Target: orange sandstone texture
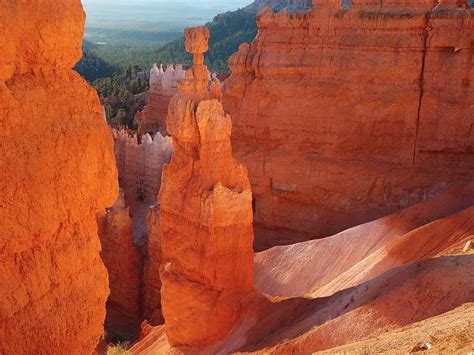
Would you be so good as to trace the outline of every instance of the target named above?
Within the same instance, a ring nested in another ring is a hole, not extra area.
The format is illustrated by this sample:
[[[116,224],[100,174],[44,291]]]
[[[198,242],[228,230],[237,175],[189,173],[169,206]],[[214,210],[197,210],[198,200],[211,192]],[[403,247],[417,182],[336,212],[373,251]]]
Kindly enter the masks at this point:
[[[282,297],[327,297],[345,289],[351,288],[375,278],[388,271],[409,263],[448,254],[452,251],[460,251],[467,242],[473,238],[474,228],[474,182],[464,186],[456,187],[434,198],[380,219],[349,229],[331,237],[285,246],[281,246],[256,254],[255,263],[255,287],[267,295]],[[291,268],[287,266],[297,259]]]
[[[107,274],[99,255],[100,245],[95,214],[113,204],[117,196],[118,189],[112,137],[106,126],[97,94],[70,68],[82,57],[81,44],[85,17],[79,0],[54,1],[50,0],[32,1],[1,0],[0,5],[0,128],[2,135],[0,150],[1,190],[0,205],[0,353],[8,354],[23,354],[56,352],[73,354],[93,352],[102,334],[105,315],[105,303],[109,292]]]
[[[143,267],[141,254],[133,242],[132,222],[129,210],[126,206],[123,191],[119,198],[112,208],[98,216],[99,232],[102,248],[101,257],[108,271],[109,277],[110,295],[107,301],[107,313],[105,325],[110,341],[121,340],[134,340],[138,338],[142,316],[142,282],[141,278]]]
[[[167,335],[170,342],[176,345],[191,345],[206,344],[223,338],[238,324],[242,313],[242,298],[253,290],[253,257],[252,196],[246,168],[233,159],[230,139],[232,126],[230,116],[226,116],[219,101],[209,99],[207,67],[203,64],[203,52],[207,51],[209,33],[206,27],[186,29],[186,49],[194,55],[194,66],[186,72],[186,77],[179,85],[177,94],[171,101],[167,124],[168,130],[172,136],[175,150],[170,165],[165,166],[160,196],[160,235],[164,264],[160,274],[162,283],[161,300]]]
[[[147,226],[146,222],[149,207],[155,205],[156,203],[161,184],[163,166],[170,161],[173,150],[172,141],[171,137],[163,137],[159,132],[152,138],[148,133],[141,137],[141,144],[138,143],[138,138],[135,134],[133,137],[129,136],[128,132],[123,130],[119,131],[113,130],[115,141],[115,153],[119,175],[120,186],[124,191],[126,206],[130,208],[133,224],[134,244],[141,246],[147,242]]]
[[[159,209],[155,208],[161,184],[163,166],[169,162],[172,154],[173,148],[171,137],[163,137],[159,132],[152,138],[148,133],[141,137],[141,144],[138,144],[138,139],[136,135],[132,137],[125,131],[114,131],[115,143],[115,152],[119,174],[120,185],[124,192],[126,205],[129,209],[132,218],[133,242],[123,246],[124,263],[128,263],[130,258],[135,260],[137,247],[140,251],[144,268],[130,264],[130,271],[125,272],[123,263],[117,261],[111,256],[111,263],[106,263],[109,273],[118,275],[114,280],[117,288],[124,287],[123,282],[128,283],[131,279],[125,275],[140,273],[143,284],[143,288],[140,299],[135,299],[135,309],[141,308],[141,319],[147,319],[152,324],[161,324],[163,320],[161,314],[160,294],[161,284],[159,276],[159,270],[162,262],[158,220],[159,214]],[[102,239],[102,243],[111,243],[112,249],[117,247],[112,239]],[[130,330],[137,329],[137,323],[134,319],[133,322],[128,322]],[[121,274],[126,278],[122,283]],[[125,256],[128,250],[130,257]],[[111,289],[115,288],[111,281]],[[104,250],[108,246],[103,244]],[[130,309],[131,303],[126,307]],[[147,217],[152,219],[147,221]],[[134,331],[130,332],[135,335]]]
[[[318,351],[330,352],[332,348],[366,339],[385,336],[411,325],[415,328],[425,322],[433,323],[430,318],[437,317],[434,335],[436,342],[440,333],[456,334],[464,339],[469,325],[462,321],[462,313],[455,320],[447,313],[474,300],[474,254],[463,251],[463,247],[474,233],[473,183],[449,191],[436,198],[376,221],[353,228],[330,238],[275,248],[256,254],[255,278],[257,291],[248,298],[238,327],[222,341],[200,348],[192,348],[191,353],[228,353],[239,352],[289,354],[309,354]],[[153,328],[145,327],[142,340],[131,349],[133,354],[173,353],[188,354],[189,348],[171,348],[161,326]],[[412,346],[421,341],[430,341],[425,332],[420,331],[413,335]],[[458,330],[449,329],[448,317],[460,323]],[[404,345],[399,348],[394,344],[391,350],[400,350]],[[361,350],[372,352],[368,347]]]
[[[437,6],[437,1],[353,1],[349,10],[343,10],[337,0],[315,1],[313,10],[296,14],[263,12],[258,20],[259,34],[251,45],[244,44],[230,60],[232,74],[225,84],[223,105],[233,118],[233,144],[235,156],[248,167],[255,200],[256,245],[260,250],[269,246],[331,235],[352,226],[372,220],[427,199],[458,181],[471,180],[474,169],[474,89],[473,45],[474,41],[474,9],[451,2]]]
[[[172,97],[176,94],[178,81],[184,78],[185,72],[181,64],[176,65],[168,64],[165,72],[162,65],[158,68],[155,62],[150,72],[149,89],[147,97],[147,104],[142,111],[138,112],[133,122],[138,125],[138,134],[140,135],[157,131],[167,135],[166,126],[166,120],[169,104]]]

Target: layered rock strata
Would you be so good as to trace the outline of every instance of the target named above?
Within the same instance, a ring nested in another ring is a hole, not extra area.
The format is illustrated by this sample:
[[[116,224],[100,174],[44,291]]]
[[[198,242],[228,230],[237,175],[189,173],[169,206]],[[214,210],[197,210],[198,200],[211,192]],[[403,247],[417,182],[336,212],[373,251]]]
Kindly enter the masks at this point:
[[[233,117],[233,144],[236,157],[248,166],[255,199],[256,246],[260,249],[275,245],[330,235],[355,225],[377,218],[422,201],[457,182],[471,179],[474,166],[474,89],[473,45],[474,41],[474,11],[463,2],[420,1],[415,4],[405,1],[352,1],[352,5],[342,7],[339,0],[314,1],[314,10],[296,14],[263,12],[258,19],[259,33],[252,45],[243,45],[230,60],[232,75],[226,82],[223,101],[225,110]]]
[[[100,103],[95,91],[71,69],[82,56],[81,46],[85,16],[79,0],[51,1],[27,1],[5,0],[0,2],[0,129],[2,136],[0,147],[1,190],[0,205],[0,354],[62,353],[75,354],[93,352],[102,334],[105,315],[105,303],[108,295],[107,274],[99,256],[100,246],[97,230],[96,213],[113,204],[118,195],[117,174],[113,152],[113,140],[104,120]]]
[[[107,313],[105,325],[109,341],[126,340],[130,341],[138,338],[142,316],[142,255],[133,242],[132,222],[129,211],[125,204],[123,191],[112,208],[98,215],[99,235],[102,247],[101,257],[108,271],[109,277],[110,295],[107,301]]]
[[[166,136],[166,120],[169,104],[172,97],[176,94],[178,81],[184,78],[185,72],[181,64],[176,65],[168,64],[165,72],[162,65],[158,69],[156,62],[150,71],[149,89],[147,101],[147,104],[143,110],[137,113],[134,121],[138,126],[138,135],[154,132],[160,132]]]
[[[246,168],[233,160],[230,139],[232,125],[230,117],[226,115],[217,100],[209,100],[208,77],[203,54],[207,50],[209,33],[206,27],[186,29],[186,50],[194,55],[194,64],[178,87],[178,93],[171,101],[167,124],[168,130],[172,136],[175,150],[171,163],[165,167],[160,195],[160,211],[159,226],[164,264],[160,274],[162,285],[161,300],[167,336],[171,343],[177,345],[189,345],[204,344],[224,338],[238,322],[242,313],[242,298],[253,289],[253,261],[252,196]]]

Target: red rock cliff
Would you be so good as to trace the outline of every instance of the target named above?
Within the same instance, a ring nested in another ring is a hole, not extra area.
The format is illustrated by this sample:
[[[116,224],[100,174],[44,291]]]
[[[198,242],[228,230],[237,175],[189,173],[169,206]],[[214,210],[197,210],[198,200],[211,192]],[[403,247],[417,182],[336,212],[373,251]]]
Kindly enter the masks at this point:
[[[233,118],[233,143],[236,157],[248,166],[255,199],[256,238],[258,248],[329,235],[424,200],[458,181],[471,179],[474,166],[474,69],[473,54],[474,32],[474,11],[463,1],[446,1],[437,6],[433,0],[417,1],[354,1],[347,11],[335,0],[315,1],[313,10],[295,14],[263,12],[258,20],[259,33],[252,45],[243,45],[230,61],[232,75],[225,85],[224,108]]]
[[[71,68],[82,56],[81,45],[85,17],[79,0],[54,1],[50,0],[34,1],[1,0],[0,5],[0,128],[2,135],[0,146],[1,193],[0,200],[0,353],[4,354],[61,353],[92,353],[103,331],[105,304],[108,295],[107,274],[99,255],[100,246],[95,216],[98,211],[112,205],[117,196],[117,175],[113,153],[113,139],[106,126],[97,94]]]
[[[160,273],[162,283],[161,300],[167,335],[171,343],[177,345],[189,345],[204,344],[223,338],[238,323],[241,312],[241,298],[253,289],[253,235],[250,185],[245,167],[236,163],[232,156],[230,137],[231,133],[231,119],[224,112],[218,100],[209,100],[207,69],[203,63],[203,52],[207,51],[208,28],[186,29],[186,49],[194,55],[194,65],[186,74],[186,78],[179,84],[178,93],[171,101],[167,124],[168,130],[172,136],[175,150],[170,165],[165,166],[160,196],[160,231],[163,260],[165,264]]]

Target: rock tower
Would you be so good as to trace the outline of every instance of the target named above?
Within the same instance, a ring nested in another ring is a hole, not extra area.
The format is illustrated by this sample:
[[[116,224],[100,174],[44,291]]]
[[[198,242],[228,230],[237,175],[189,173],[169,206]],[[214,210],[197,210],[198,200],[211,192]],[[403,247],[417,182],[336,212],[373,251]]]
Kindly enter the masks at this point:
[[[246,168],[233,159],[230,139],[232,123],[217,100],[209,100],[208,75],[203,54],[208,48],[209,31],[206,27],[185,29],[187,51],[194,55],[194,66],[186,72],[185,79],[179,83],[178,93],[171,101],[167,123],[168,129],[173,139],[175,152],[170,164],[164,168],[163,182],[160,193],[160,232],[164,264],[161,270],[162,292],[162,306],[168,338],[173,345],[200,345],[221,339],[238,323],[242,310],[242,298],[253,290],[253,232],[252,195]]]

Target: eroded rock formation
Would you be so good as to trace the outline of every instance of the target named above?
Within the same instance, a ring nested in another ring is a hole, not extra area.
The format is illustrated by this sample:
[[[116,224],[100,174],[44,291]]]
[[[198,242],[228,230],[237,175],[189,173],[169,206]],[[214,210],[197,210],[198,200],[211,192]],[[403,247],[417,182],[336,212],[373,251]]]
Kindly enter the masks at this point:
[[[95,91],[71,69],[82,56],[81,45],[85,17],[79,0],[51,1],[27,1],[5,0],[0,2],[0,125],[1,137],[0,152],[1,186],[0,211],[0,354],[27,354],[55,352],[73,354],[93,352],[102,334],[105,315],[105,303],[108,295],[107,274],[99,256],[100,244],[97,232],[96,213],[113,204],[118,195],[117,174],[113,153],[113,140],[104,120],[100,103]]]
[[[178,81],[183,79],[185,72],[181,64],[176,65],[168,64],[165,72],[162,65],[158,69],[156,62],[150,71],[149,90],[147,104],[143,110],[137,113],[134,121],[138,126],[138,134],[140,135],[151,132],[160,132],[165,135],[166,133],[166,120],[169,104],[171,99],[176,93]]]
[[[119,198],[112,208],[98,215],[99,235],[102,247],[101,257],[108,271],[109,277],[110,295],[107,301],[107,313],[105,325],[108,335],[108,340],[113,341],[135,340],[138,336],[142,319],[142,256],[133,242],[132,222],[129,210],[126,206],[123,191]]]
[[[119,174],[120,186],[124,191],[126,204],[130,209],[133,221],[134,239],[135,244],[142,245],[147,241],[147,226],[146,221],[149,207],[156,204],[158,194],[160,190],[163,166],[170,161],[173,152],[172,137],[164,137],[158,132],[152,140],[150,135],[146,134],[142,137],[140,145],[136,135],[132,137],[125,131],[114,131],[115,143],[115,152]]]
[[[436,7],[436,1],[428,0],[415,3],[404,1],[353,1],[350,7],[342,7],[339,0],[314,1],[314,10],[297,14],[263,12],[258,20],[259,34],[251,46],[243,45],[230,61],[232,76],[227,80],[224,95],[224,108],[233,118],[233,144],[236,157],[248,166],[255,199],[256,246],[260,249],[273,245],[326,236],[379,217],[424,200],[457,182],[471,179],[474,166],[474,92],[473,88],[474,76],[473,54],[474,32],[473,10],[463,1],[446,1]]]
[[[160,228],[162,256],[165,263],[160,274],[162,283],[161,300],[167,335],[172,344],[183,345],[204,344],[221,339],[238,324],[242,311],[241,299],[253,289],[253,260],[252,197],[246,168],[233,160],[230,138],[232,125],[230,117],[225,114],[218,100],[209,100],[208,74],[204,61],[203,53],[207,51],[209,33],[206,27],[186,29],[186,50],[194,55],[194,64],[178,87],[178,93],[171,101],[167,124],[168,130],[172,136],[175,150],[171,163],[164,170],[163,183],[160,193]]]
[[[218,78],[216,73],[213,73],[211,77],[210,88],[209,87],[210,93],[210,98],[218,100],[220,103],[222,100],[222,84]]]
[[[329,238],[273,248],[255,255],[255,282],[256,290],[249,299],[237,328],[223,340],[204,347],[193,347],[190,352],[203,353],[274,353],[278,354],[328,352],[333,353],[333,348],[372,337],[371,342],[378,343],[382,334],[386,338],[409,325],[413,330],[427,322],[434,328],[414,331],[411,347],[426,338],[427,334],[433,334],[431,341],[439,339],[435,334],[446,333],[468,339],[474,328],[462,320],[466,315],[462,313],[453,318],[456,308],[472,303],[474,292],[474,254],[462,250],[474,232],[474,183],[457,187],[434,198],[391,215],[350,229]],[[187,353],[189,348],[173,348],[166,339],[162,327],[146,327],[143,339],[131,349],[133,354],[171,353]],[[460,326],[455,334],[450,324],[454,321]],[[396,343],[386,350],[398,351],[400,344]],[[362,350],[372,351],[370,347]]]
[[[161,250],[159,241],[158,226],[154,229],[152,222],[149,230],[147,224],[148,209],[157,204],[157,199],[160,189],[163,166],[170,161],[173,149],[171,137],[164,137],[158,132],[153,140],[149,134],[142,136],[140,145],[136,135],[131,136],[129,132],[113,130],[115,141],[115,153],[119,175],[120,186],[123,191],[120,198],[113,207],[105,213],[98,216],[103,253],[101,255],[109,273],[111,294],[107,303],[107,317],[106,326],[109,340],[133,341],[138,337],[141,321],[146,318],[153,324],[161,324],[160,287],[159,272]]]

